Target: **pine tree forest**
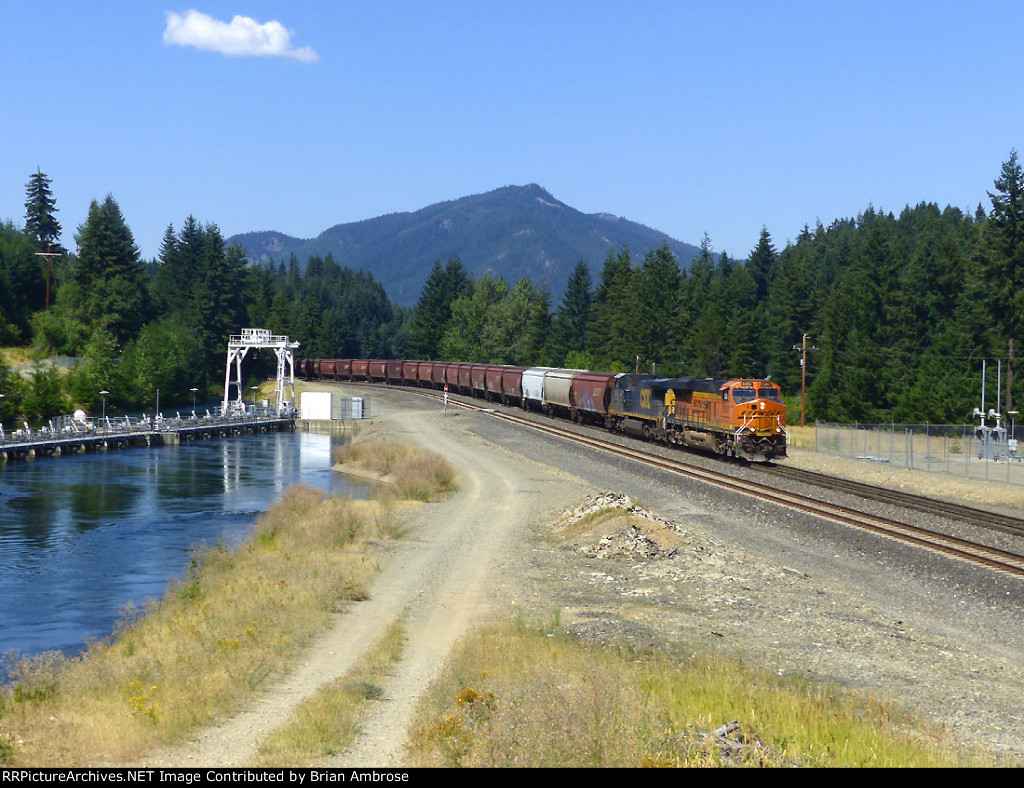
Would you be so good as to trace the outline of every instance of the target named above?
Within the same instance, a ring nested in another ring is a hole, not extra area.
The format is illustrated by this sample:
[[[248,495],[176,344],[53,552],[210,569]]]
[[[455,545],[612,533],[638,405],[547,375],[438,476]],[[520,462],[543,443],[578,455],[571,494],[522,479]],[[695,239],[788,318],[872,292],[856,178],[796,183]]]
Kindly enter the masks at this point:
[[[114,197],[93,203],[69,253],[58,245],[57,205],[49,177],[37,170],[26,186],[26,224],[0,223],[0,345],[30,347],[35,357],[68,356],[78,360],[65,375],[38,363],[26,378],[0,363],[0,422],[38,421],[79,407],[96,408],[99,390],[109,390],[111,408],[152,411],[158,389],[166,403],[189,401],[191,387],[219,399],[227,337],[245,326],[264,327],[302,342],[301,355],[310,358],[414,358],[657,373],[664,376],[771,377],[799,408],[803,338],[807,335],[807,416],[811,420],[919,423],[966,423],[980,399],[982,361],[987,361],[989,391],[1001,373],[1003,412],[1014,410],[1024,393],[1023,374],[1011,375],[1024,326],[1024,172],[1014,150],[993,181],[987,203],[970,212],[923,202],[895,213],[869,206],[856,216],[807,226],[781,246],[765,226],[745,261],[716,251],[706,234],[697,257],[684,267],[666,245],[651,250],[609,249],[604,260],[579,260],[564,293],[555,300],[542,283],[467,273],[458,257],[434,263],[415,309],[397,308],[370,275],[342,267],[329,256],[252,266],[238,247],[227,247],[218,227],[189,218],[167,228],[157,259],[144,262]],[[268,375],[273,359],[265,359],[251,374]]]

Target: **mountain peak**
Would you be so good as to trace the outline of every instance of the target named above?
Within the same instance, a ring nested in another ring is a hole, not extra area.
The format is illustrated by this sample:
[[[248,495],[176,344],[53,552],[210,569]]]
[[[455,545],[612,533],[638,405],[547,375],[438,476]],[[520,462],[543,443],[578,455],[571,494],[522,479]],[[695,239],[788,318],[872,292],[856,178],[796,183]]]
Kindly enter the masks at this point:
[[[523,186],[509,185],[488,192],[438,203],[413,212],[395,213],[357,222],[335,225],[311,240],[295,239],[280,233],[249,233],[232,237],[228,242],[241,244],[251,260],[258,263],[279,262],[294,253],[303,267],[311,256],[325,257],[329,253],[342,266],[370,272],[383,286],[392,300],[407,307],[415,304],[434,261],[458,256],[467,270],[478,276],[488,272],[512,283],[523,277],[547,286],[557,302],[573,269],[580,260],[586,261],[596,282],[608,251],[627,247],[640,255],[667,242],[685,267],[699,251],[696,247],[673,240],[663,233],[607,213],[588,215],[568,206],[535,182]]]

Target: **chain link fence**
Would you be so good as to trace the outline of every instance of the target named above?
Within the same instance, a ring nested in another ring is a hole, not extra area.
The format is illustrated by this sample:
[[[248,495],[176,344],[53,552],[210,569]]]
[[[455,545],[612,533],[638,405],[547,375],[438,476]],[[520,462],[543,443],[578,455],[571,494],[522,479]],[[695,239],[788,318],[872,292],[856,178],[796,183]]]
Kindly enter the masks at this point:
[[[975,425],[898,424],[836,424],[815,422],[814,447],[815,452],[934,473],[948,473],[970,478],[1024,485],[1024,455],[1018,448],[1017,436],[1024,428],[982,427]]]

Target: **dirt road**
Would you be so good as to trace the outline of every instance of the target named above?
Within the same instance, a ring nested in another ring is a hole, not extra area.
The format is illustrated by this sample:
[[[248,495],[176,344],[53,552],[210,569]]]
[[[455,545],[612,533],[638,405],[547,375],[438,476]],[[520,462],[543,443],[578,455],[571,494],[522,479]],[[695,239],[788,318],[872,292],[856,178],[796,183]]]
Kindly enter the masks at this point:
[[[529,524],[548,518],[587,493],[588,488],[568,475],[527,461],[462,433],[458,415],[441,416],[436,407],[411,401],[402,404],[402,420],[390,425],[397,441],[420,445],[445,457],[459,472],[459,492],[447,501],[421,506],[408,516],[406,538],[390,546],[384,569],[374,583],[369,600],[353,604],[313,646],[298,669],[287,680],[264,695],[248,711],[204,733],[188,746],[158,754],[147,762],[164,766],[239,766],[251,762],[259,742],[289,717],[297,704],[349,670],[393,621],[403,617],[409,642],[402,659],[383,688],[385,700],[375,705],[373,716],[362,721],[362,733],[352,750],[335,759],[340,766],[401,766],[401,749],[417,702],[441,667],[452,645],[482,617],[495,614],[492,604],[503,558],[524,547],[518,541]],[[374,403],[388,421],[388,403],[380,396]]]

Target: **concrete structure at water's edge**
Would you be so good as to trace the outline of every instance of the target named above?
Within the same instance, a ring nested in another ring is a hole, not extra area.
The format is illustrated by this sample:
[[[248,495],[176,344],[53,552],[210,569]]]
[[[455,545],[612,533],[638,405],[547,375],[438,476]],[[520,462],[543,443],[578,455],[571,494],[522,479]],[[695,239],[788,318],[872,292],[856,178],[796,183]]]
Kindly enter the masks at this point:
[[[294,351],[299,348],[300,343],[291,341],[286,335],[273,335],[268,329],[252,328],[244,328],[240,335],[231,335],[228,345],[223,403],[222,408],[225,413],[229,411],[232,365],[235,364],[236,374],[235,385],[237,393],[234,407],[244,410],[244,393],[242,385],[242,362],[249,351],[267,348],[273,349],[277,358],[277,367],[274,408],[277,413],[293,412],[295,397],[294,372]],[[288,385],[290,389],[290,398],[286,393],[285,370],[286,364],[288,368]]]
[[[176,445],[184,441],[209,439],[294,429],[294,411],[279,413],[270,408],[234,407],[222,413],[169,418],[146,416],[139,419],[124,417],[95,420],[79,416],[66,416],[51,420],[47,426],[35,431],[27,427],[8,434],[0,423],[0,463],[9,460],[82,453],[134,446]]]

